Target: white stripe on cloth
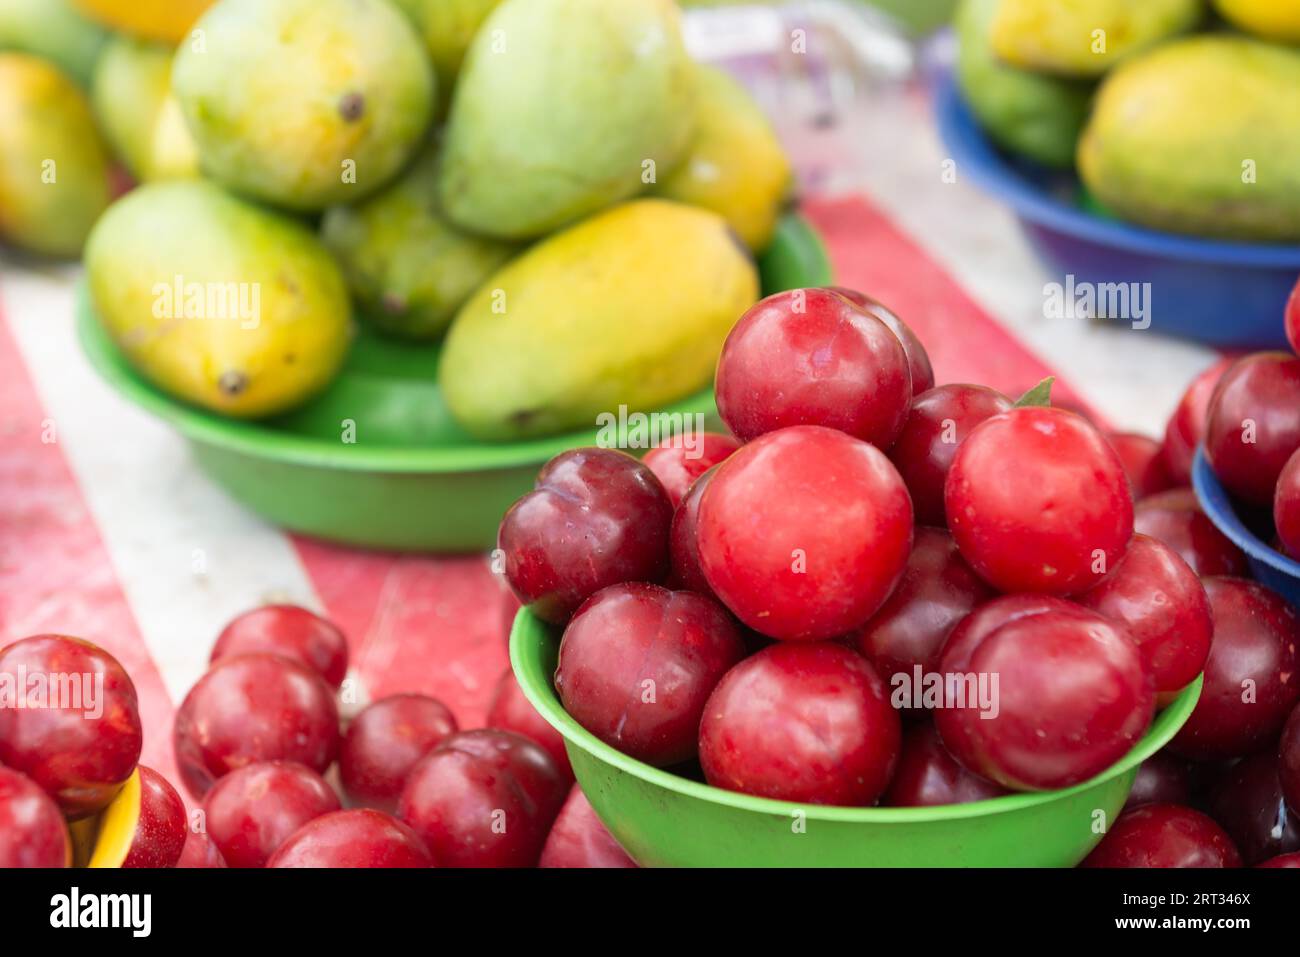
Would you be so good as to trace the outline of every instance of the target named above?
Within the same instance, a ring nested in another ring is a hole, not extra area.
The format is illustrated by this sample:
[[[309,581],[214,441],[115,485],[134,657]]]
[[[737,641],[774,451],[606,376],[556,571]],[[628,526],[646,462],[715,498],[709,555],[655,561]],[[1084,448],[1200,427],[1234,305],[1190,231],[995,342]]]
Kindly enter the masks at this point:
[[[173,430],[119,397],[90,367],[76,340],[74,325],[74,272],[65,269],[51,275],[8,269],[0,294],[4,313],[48,415],[54,420],[59,442],[101,534],[137,623],[174,702],[178,703],[206,668],[209,651],[222,625],[239,612],[269,600],[284,600],[319,608],[319,602],[289,539],[230,500],[197,469],[183,440]]]

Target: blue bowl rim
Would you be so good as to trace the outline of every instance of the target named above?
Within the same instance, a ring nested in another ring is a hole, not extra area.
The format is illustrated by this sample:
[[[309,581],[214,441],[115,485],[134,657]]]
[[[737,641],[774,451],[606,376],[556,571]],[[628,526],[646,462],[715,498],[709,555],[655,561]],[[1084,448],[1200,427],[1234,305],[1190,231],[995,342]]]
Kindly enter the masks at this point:
[[[1242,522],[1235,509],[1227,491],[1214,473],[1202,444],[1197,450],[1192,466],[1192,485],[1201,508],[1219,530],[1250,559],[1264,564],[1300,584],[1300,563],[1279,552],[1261,539]]]
[[[1022,218],[1045,229],[1100,244],[1157,257],[1207,262],[1220,266],[1275,269],[1300,269],[1300,244],[1233,242],[1167,233],[1096,216],[1054,198],[1024,180],[986,136],[960,94],[952,71],[947,71],[937,80],[933,103],[941,136],[961,172],[965,170],[991,193],[1005,200]]]

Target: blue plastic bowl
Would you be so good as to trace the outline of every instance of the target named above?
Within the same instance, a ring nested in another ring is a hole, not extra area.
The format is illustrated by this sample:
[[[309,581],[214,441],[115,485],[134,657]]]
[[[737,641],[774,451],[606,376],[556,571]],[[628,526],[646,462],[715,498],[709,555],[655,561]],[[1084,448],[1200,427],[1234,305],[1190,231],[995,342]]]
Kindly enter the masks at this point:
[[[1230,495],[1217,478],[1202,448],[1197,453],[1193,464],[1192,477],[1193,487],[1202,509],[1216,527],[1246,555],[1253,577],[1280,594],[1294,606],[1300,608],[1300,563],[1279,552],[1257,536],[1239,517]]]
[[[1053,171],[1005,155],[988,139],[962,98],[950,73],[937,80],[935,107],[940,131],[958,171],[1012,207],[1041,259],[1060,283],[1073,274],[1076,283],[1151,282],[1151,330],[1223,347],[1249,349],[1284,347],[1283,318],[1286,302],[1300,272],[1300,245],[1258,244],[1220,241],[1160,232],[1097,216],[1079,207],[1080,186],[1075,175]]]

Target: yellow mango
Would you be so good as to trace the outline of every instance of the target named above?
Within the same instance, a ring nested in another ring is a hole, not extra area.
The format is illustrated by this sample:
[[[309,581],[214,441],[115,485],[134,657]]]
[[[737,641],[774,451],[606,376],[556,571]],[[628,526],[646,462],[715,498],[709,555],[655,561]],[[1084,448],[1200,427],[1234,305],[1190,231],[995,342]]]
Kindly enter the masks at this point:
[[[655,410],[709,385],[721,347],[734,322],[759,296],[759,278],[752,260],[720,215],[662,199],[642,199],[619,205],[538,243],[488,279],[454,318],[440,361],[440,381],[450,412],[469,433],[488,440],[514,440],[596,426],[600,414]]]
[[[696,72],[696,125],[693,141],[682,163],[652,189],[652,194],[719,212],[752,250],[762,251],[770,242],[776,223],[793,184],[790,163],[767,118],[742,85],[720,69],[701,65]]]

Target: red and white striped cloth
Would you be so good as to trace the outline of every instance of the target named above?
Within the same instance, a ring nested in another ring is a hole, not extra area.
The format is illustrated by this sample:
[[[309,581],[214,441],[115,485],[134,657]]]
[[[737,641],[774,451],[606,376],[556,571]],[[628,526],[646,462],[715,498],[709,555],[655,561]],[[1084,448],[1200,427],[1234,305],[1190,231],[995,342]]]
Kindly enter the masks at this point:
[[[354,673],[372,698],[399,691],[424,691],[445,700],[466,728],[482,723],[492,685],[507,664],[502,625],[505,598],[483,557],[402,557],[356,551],[302,539],[267,526],[224,497],[193,465],[179,436],[121,399],[97,378],[78,349],[73,330],[73,269],[39,273],[9,268],[0,284],[0,644],[42,631],[75,634],[102,645],[122,660],[139,689],[146,732],[144,762],[175,780],[170,737],[173,710],[204,669],[215,634],[235,614],[269,600],[295,601],[326,613],[349,635]],[[1144,333],[1043,317],[1043,274],[1009,213],[961,179],[947,184],[942,177],[945,154],[934,133],[922,90],[881,99],[849,130],[858,156],[802,208],[826,238],[840,284],[861,288],[890,305],[913,326],[930,351],[939,381],[978,381],[1016,394],[1052,372],[1060,376],[1057,395],[1084,402],[1115,427],[1158,435],[1184,385],[1215,357],[1205,349]],[[817,151],[819,144],[804,140],[795,153]]]

